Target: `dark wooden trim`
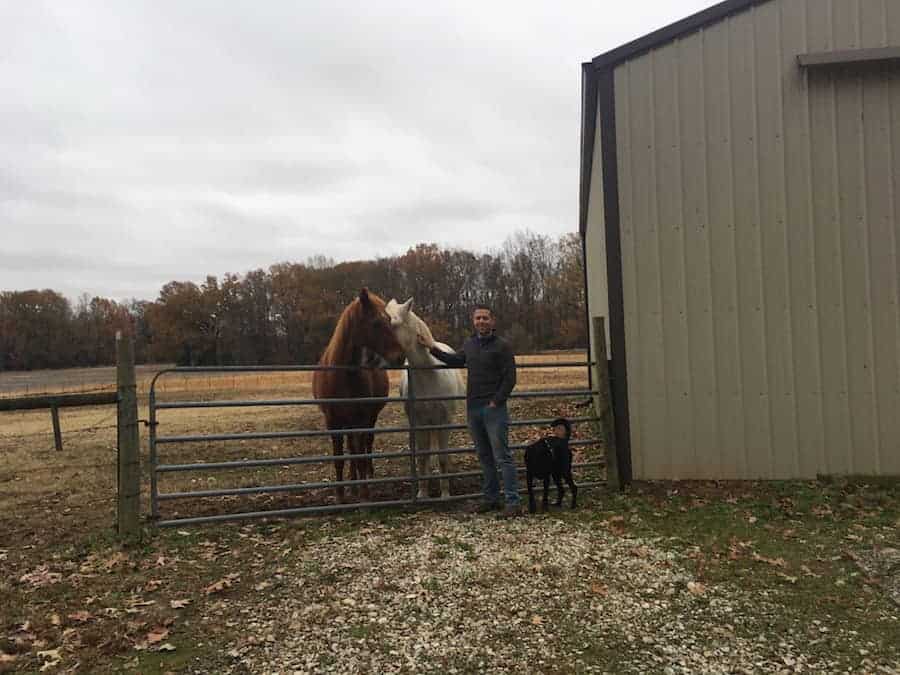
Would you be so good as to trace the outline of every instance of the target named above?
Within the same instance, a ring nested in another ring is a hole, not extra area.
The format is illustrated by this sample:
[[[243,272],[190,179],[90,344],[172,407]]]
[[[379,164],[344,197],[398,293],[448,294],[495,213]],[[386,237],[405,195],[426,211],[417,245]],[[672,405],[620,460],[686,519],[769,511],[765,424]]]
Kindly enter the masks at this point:
[[[799,66],[803,68],[852,65],[879,64],[894,62],[900,62],[900,47],[893,47],[847,50],[802,54],[797,57]]]
[[[632,476],[629,405],[628,400],[626,346],[625,337],[623,277],[621,246],[615,103],[614,70],[612,66],[597,73],[598,115],[600,126],[604,216],[606,248],[611,356],[611,383],[615,432],[620,480],[624,484],[630,483]]]
[[[591,322],[589,286],[587,266],[587,255],[586,236],[583,232],[581,238],[581,247],[584,291],[584,314],[586,329],[586,340],[588,352],[588,361],[592,360],[590,351],[591,341]],[[588,375],[588,388],[593,389],[594,378],[593,377],[593,368],[587,367]]]
[[[587,222],[595,141],[597,105],[597,86],[595,70],[591,63],[583,63],[582,68],[582,110],[581,143],[580,187],[579,202],[579,229],[583,239],[586,235]]]
[[[52,395],[11,398],[0,398],[0,411],[5,411],[90,406],[113,404],[118,403],[118,392],[103,392],[100,393]]]

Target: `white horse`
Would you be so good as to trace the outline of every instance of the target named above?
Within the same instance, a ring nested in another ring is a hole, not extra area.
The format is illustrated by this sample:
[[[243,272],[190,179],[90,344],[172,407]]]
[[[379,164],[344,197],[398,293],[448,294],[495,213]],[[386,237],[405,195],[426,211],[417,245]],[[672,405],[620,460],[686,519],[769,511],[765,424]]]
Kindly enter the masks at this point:
[[[408,364],[412,366],[444,365],[429,353],[428,349],[418,342],[417,335],[422,334],[432,338],[431,330],[411,309],[413,301],[411,297],[407,302],[400,304],[393,298],[386,306],[395,336],[406,352]],[[407,375],[412,377],[414,397],[439,396],[461,396],[465,394],[465,387],[460,371],[453,369],[403,371],[401,376],[400,395],[405,398],[409,389]],[[416,426],[450,424],[460,404],[459,400],[444,401],[419,401],[415,403],[414,414]],[[427,479],[431,472],[428,467],[436,456],[442,474],[449,474],[449,459],[446,453],[417,456],[420,482],[417,498],[427,498]],[[449,429],[416,431],[416,445],[418,451],[433,451],[447,448],[449,444]],[[440,479],[442,499],[450,496],[449,479]],[[447,344],[436,342],[436,346],[445,351],[454,352]],[[405,405],[407,417],[411,417],[408,401]]]

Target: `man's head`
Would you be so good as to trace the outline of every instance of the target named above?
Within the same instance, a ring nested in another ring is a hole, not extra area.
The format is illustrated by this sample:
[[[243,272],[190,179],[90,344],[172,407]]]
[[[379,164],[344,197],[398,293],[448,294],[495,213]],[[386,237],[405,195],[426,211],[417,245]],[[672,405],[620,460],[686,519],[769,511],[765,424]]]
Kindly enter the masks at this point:
[[[551,424],[553,435],[558,438],[567,439],[571,436],[571,424],[566,418],[556,418]]]
[[[493,332],[495,325],[495,318],[491,308],[486,305],[478,304],[473,310],[473,323],[476,333],[481,337],[485,337],[489,335]]]

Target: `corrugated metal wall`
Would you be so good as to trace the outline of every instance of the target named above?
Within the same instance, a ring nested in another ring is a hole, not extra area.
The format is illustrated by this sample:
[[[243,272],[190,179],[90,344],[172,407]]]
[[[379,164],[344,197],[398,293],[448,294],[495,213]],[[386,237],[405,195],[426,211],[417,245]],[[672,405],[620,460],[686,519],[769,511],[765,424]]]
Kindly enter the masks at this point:
[[[831,50],[900,45],[900,3],[896,0],[773,0],[616,67],[615,80],[622,247],[634,478],[781,478],[836,474],[900,474],[900,313],[897,308],[900,238],[900,72],[885,67],[862,74],[843,71],[804,73],[796,63],[797,54]],[[591,196],[592,209],[603,202],[599,185]]]

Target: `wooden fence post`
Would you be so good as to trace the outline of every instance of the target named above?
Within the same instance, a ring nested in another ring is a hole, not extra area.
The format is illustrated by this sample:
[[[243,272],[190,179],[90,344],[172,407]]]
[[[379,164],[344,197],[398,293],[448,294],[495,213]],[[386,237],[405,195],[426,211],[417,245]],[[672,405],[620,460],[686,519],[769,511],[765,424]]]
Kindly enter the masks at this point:
[[[59,417],[59,407],[55,405],[51,407],[51,415],[55,444],[56,451],[62,451],[63,447]]]
[[[623,486],[618,460],[615,434],[614,415],[609,377],[605,321],[605,317],[593,317],[593,331],[594,357],[597,363],[594,367],[594,386],[598,393],[594,399],[595,413],[600,419],[602,437],[604,442],[606,459],[607,479],[608,486],[613,490],[620,491]]]
[[[138,534],[140,530],[140,468],[139,437],[133,339],[116,332],[117,360],[117,379],[118,399],[117,408],[118,454],[118,465],[117,528],[120,537],[130,537]]]

